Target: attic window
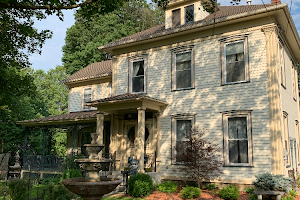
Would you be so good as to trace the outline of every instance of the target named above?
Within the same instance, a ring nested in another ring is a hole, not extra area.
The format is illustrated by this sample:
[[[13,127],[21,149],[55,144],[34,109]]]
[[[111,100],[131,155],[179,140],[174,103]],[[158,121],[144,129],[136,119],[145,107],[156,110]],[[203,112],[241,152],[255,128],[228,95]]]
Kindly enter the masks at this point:
[[[191,23],[194,22],[194,5],[190,5],[190,6],[185,7],[185,24]]]
[[[175,27],[180,25],[181,24],[180,21],[181,23],[180,9],[176,9],[178,10],[173,10],[172,13],[172,27]]]

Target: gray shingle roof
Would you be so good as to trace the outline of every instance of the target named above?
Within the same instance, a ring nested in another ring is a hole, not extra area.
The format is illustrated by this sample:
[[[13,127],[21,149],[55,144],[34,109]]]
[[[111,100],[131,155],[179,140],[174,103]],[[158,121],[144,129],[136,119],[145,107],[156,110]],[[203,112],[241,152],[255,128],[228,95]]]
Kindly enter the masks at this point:
[[[96,62],[98,63],[93,63],[82,69],[78,71],[72,75],[62,81],[62,83],[68,83],[72,82],[85,80],[95,78],[101,77],[108,76],[112,75],[112,61],[110,60],[106,60],[108,61]]]
[[[286,6],[286,4],[266,4],[264,5],[252,5],[230,6],[219,6],[216,12],[207,16],[207,17],[202,20],[196,22],[183,25],[179,26],[173,28],[165,29],[165,25],[159,25],[143,31],[129,36],[116,41],[111,42],[103,46],[99,47],[99,49],[103,49],[121,45],[149,39],[155,38],[191,29],[212,24],[214,21],[218,21],[219,23],[223,20],[225,20],[229,17],[241,14],[249,14],[254,15],[256,11],[267,12],[268,10],[275,9]]]

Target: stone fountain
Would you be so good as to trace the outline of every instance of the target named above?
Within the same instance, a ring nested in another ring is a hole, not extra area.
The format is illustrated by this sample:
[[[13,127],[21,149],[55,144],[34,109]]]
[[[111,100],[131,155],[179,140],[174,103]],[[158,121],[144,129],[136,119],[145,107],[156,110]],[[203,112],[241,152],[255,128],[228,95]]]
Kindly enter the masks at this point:
[[[75,159],[75,162],[78,163],[81,168],[86,171],[86,177],[64,179],[62,182],[68,190],[76,194],[81,196],[83,200],[97,200],[101,199],[104,195],[113,191],[122,181],[122,179],[116,178],[99,177],[99,172],[106,166],[112,162],[112,159],[99,158],[98,154],[103,150],[104,146],[103,144],[97,144],[98,133],[91,133],[92,140],[91,144],[85,144],[87,154],[88,158],[80,159]]]

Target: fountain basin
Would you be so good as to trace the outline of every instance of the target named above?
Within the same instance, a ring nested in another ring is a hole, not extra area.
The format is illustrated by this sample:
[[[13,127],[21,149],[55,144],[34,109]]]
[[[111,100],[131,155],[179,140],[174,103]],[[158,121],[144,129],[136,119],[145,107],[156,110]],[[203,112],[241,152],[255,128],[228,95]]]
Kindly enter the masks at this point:
[[[81,177],[79,178],[74,178],[64,179],[62,182],[67,189],[73,193],[74,193],[81,196],[83,200],[97,200],[101,199],[104,195],[109,193],[113,191],[122,181],[122,179],[116,178],[102,178],[101,176],[101,181],[93,182],[87,181],[85,178]]]

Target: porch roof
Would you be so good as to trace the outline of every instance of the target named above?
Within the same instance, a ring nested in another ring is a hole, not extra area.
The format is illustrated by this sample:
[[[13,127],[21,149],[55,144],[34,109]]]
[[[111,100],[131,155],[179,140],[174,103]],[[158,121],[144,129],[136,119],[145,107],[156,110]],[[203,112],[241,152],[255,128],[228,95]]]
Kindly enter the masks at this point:
[[[141,108],[159,111],[168,105],[168,103],[164,101],[157,99],[151,97],[144,94],[136,94],[126,93],[124,94],[118,95],[110,97],[92,101],[86,103],[85,105],[90,106],[97,107],[99,111],[105,111],[109,112],[115,110],[122,110],[134,108]]]
[[[27,126],[34,126],[51,125],[68,124],[79,123],[96,122],[97,118],[97,110],[92,110],[94,111],[88,111],[74,112],[66,114],[56,116],[52,116],[43,118],[33,119],[21,121],[19,121],[16,123],[22,125]]]

